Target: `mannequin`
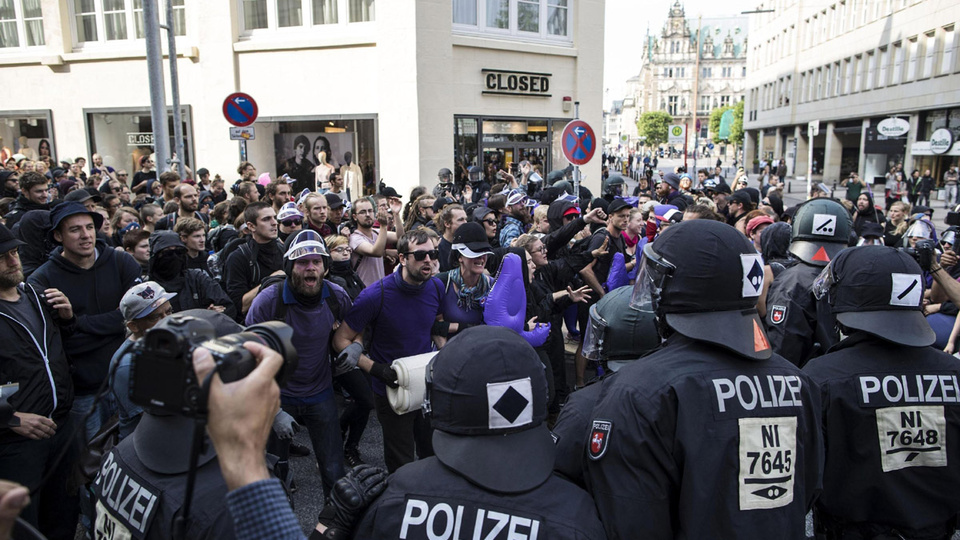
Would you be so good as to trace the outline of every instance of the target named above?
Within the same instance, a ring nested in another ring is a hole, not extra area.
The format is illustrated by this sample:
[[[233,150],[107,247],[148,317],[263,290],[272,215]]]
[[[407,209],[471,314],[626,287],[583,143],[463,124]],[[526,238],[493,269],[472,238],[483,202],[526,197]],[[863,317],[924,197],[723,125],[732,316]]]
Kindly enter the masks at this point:
[[[37,152],[33,149],[28,146],[28,142],[27,137],[21,136],[18,140],[20,147],[18,153],[23,154],[28,160],[32,161],[36,161],[38,157]]]
[[[0,137],[0,163],[5,163],[13,154],[12,150],[8,147],[4,145],[3,137]]]
[[[341,167],[340,172],[343,183],[346,190],[348,199],[352,199],[363,195],[362,189],[363,175],[361,168],[353,160],[352,152],[347,151],[344,155],[345,164]]]
[[[331,173],[335,170],[334,167],[327,162],[327,155],[325,151],[322,151],[317,154],[318,161],[317,165],[314,169],[315,177],[315,188],[318,193],[322,190],[327,190],[330,188],[329,179]]]

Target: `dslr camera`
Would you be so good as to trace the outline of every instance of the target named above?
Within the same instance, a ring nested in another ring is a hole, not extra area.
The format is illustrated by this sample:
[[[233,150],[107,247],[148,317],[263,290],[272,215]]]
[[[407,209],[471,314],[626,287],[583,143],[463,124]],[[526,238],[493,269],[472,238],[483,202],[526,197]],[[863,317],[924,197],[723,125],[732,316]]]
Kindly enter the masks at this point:
[[[298,356],[291,339],[293,334],[291,327],[277,320],[250,326],[241,332],[217,338],[213,325],[206,320],[184,315],[172,315],[150,330],[133,346],[130,379],[130,397],[132,401],[152,411],[160,411],[192,417],[197,417],[205,405],[201,400],[202,392],[193,367],[192,355],[195,349],[202,346],[211,352],[221,378],[226,383],[239,380],[247,376],[257,365],[256,358],[241,345],[248,341],[258,342],[279,353],[283,358],[283,365],[276,375],[278,385],[283,386],[288,376],[295,371],[298,364]]]
[[[905,247],[899,248],[905,253],[914,258],[923,271],[929,272],[932,264],[936,259],[935,253],[937,244],[932,239],[922,239],[917,241],[914,247]]]

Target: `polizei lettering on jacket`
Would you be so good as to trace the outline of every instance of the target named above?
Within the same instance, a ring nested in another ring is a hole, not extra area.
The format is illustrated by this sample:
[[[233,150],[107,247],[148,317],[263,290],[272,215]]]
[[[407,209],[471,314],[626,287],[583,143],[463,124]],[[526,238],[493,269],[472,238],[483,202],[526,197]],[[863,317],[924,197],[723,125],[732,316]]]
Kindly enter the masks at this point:
[[[115,454],[111,451],[103,461],[95,481],[95,490],[97,494],[97,518],[95,526],[97,533],[96,538],[110,539],[127,537],[131,533],[134,538],[143,538],[158,507],[159,498],[143,480],[126,472],[116,459]],[[123,530],[129,531],[124,535]]]
[[[398,538],[402,540],[535,540],[539,538],[542,518],[538,516],[520,516],[510,510],[500,508],[486,507],[467,501],[460,501],[429,498],[415,498],[411,496],[406,499],[405,508]]]
[[[727,412],[728,408],[738,406],[744,410],[751,411],[758,409],[765,409],[802,406],[801,397],[802,380],[796,375],[768,375],[740,375],[730,378],[716,378],[712,380],[719,412]]]
[[[865,375],[859,377],[859,383],[861,404],[876,407],[898,404],[913,403],[960,403],[960,387],[957,376],[953,374],[892,374],[888,375]]]

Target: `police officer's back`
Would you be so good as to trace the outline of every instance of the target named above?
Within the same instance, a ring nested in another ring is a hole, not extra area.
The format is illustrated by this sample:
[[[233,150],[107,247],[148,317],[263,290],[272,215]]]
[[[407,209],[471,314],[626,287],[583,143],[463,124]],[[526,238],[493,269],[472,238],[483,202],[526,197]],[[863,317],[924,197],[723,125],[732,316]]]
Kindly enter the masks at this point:
[[[814,510],[817,529],[829,539],[884,538],[951,538],[960,506],[960,451],[957,443],[960,439],[960,361],[930,346],[936,337],[920,311],[923,294],[921,267],[908,255],[891,247],[866,246],[845,250],[827,267],[814,289],[826,297],[846,337],[826,355],[811,361],[803,370],[821,387],[826,451],[822,493]]]
[[[790,252],[801,261],[780,273],[769,287],[766,300],[767,312],[765,321],[769,339],[774,351],[801,367],[810,359],[823,353],[836,342],[834,318],[824,304],[816,301],[810,292],[811,286],[824,267],[847,246],[852,229],[852,221],[848,212],[840,203],[833,199],[820,198],[807,201],[800,206],[793,221]]]
[[[819,395],[805,376],[789,362],[771,351],[754,306],[763,288],[762,260],[745,236],[728,225],[712,221],[696,220],[673,225],[645,248],[634,297],[635,304],[656,314],[662,333],[669,336],[662,348],[625,366],[603,386],[592,416],[585,461],[585,481],[595,500],[609,539],[734,538],[742,539],[805,538],[805,515],[816,494],[822,461]]]
[[[547,414],[547,385],[542,364],[533,348],[514,332],[503,327],[477,326],[451,339],[428,366],[425,410],[430,410],[435,456],[405,465],[390,476],[388,487],[368,510],[353,537],[358,539],[497,538],[603,539],[604,533],[588,493],[552,473],[555,447],[544,422]]]

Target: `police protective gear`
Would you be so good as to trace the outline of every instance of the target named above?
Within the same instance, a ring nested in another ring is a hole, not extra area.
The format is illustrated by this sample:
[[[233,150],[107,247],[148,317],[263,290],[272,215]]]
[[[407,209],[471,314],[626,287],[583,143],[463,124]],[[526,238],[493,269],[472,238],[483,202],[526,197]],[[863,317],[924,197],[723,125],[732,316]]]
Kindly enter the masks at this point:
[[[645,246],[642,262],[643,266],[635,284],[634,302],[641,310],[650,309],[673,330],[692,339],[714,343],[741,355],[756,359],[768,359],[772,353],[756,310],[756,302],[763,290],[764,271],[762,258],[748,239],[737,230],[718,222],[707,220],[694,220],[673,225],[661,233],[653,243]],[[694,245],[702,245],[705,249],[691,250]]]
[[[848,243],[853,230],[853,224],[849,212],[836,200],[824,198],[810,199],[799,206],[792,223],[792,240],[790,252],[806,263],[822,267],[832,260]]]
[[[334,540],[350,538],[352,532],[363,513],[371,503],[383,492],[387,485],[387,472],[381,468],[363,464],[348,471],[334,486],[329,500],[325,505],[318,518],[319,523],[323,524],[326,528],[323,538]]]
[[[660,345],[660,339],[653,314],[631,307],[632,287],[625,286],[614,290],[607,294],[590,308],[590,322],[584,339],[583,354],[586,358],[593,360],[605,360],[607,365],[612,371],[616,371],[628,361],[632,361]]]

